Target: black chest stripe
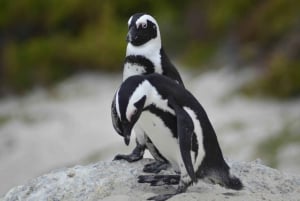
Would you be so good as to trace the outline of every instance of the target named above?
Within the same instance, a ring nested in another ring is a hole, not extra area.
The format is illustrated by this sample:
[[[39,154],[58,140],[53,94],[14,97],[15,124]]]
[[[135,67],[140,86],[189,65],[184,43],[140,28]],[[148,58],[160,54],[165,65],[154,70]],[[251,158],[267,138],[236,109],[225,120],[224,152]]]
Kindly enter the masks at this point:
[[[130,55],[125,58],[125,63],[130,63],[140,65],[146,67],[146,69],[145,67],[146,73],[144,74],[149,74],[154,73],[154,65],[150,60],[143,56],[139,55]]]

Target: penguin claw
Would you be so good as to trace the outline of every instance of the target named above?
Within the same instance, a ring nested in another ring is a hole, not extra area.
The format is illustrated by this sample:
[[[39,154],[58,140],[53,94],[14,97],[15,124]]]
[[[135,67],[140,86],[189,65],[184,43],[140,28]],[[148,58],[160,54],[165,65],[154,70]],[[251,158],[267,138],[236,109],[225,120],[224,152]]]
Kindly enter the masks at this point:
[[[143,169],[144,172],[149,173],[158,173],[163,170],[166,170],[168,167],[168,163],[159,161],[155,161],[155,162],[148,164],[145,165]]]
[[[180,179],[180,175],[140,175],[138,178],[138,182],[141,183],[148,183],[152,186],[172,185],[176,185],[179,184]]]

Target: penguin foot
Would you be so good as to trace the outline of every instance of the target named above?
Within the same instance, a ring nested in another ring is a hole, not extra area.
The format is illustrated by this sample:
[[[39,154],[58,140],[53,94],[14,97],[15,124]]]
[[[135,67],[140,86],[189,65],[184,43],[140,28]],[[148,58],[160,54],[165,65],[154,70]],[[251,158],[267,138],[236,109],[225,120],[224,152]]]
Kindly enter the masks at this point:
[[[180,179],[180,175],[140,175],[138,178],[138,182],[141,183],[148,183],[152,186],[172,185],[176,185],[179,184]]]
[[[125,155],[120,154],[116,155],[114,159],[112,160],[125,160],[129,162],[134,162],[142,159],[144,154],[145,148],[145,146],[138,144],[137,145],[134,149],[131,154]]]
[[[148,198],[148,200],[163,201],[167,200],[174,196],[179,194],[185,192],[187,188],[189,185],[190,184],[185,185],[187,184],[181,184],[183,183],[179,184],[178,188],[175,193],[171,194],[163,194],[155,196]]]
[[[157,161],[154,162],[149,164],[146,164],[143,169],[144,172],[149,173],[158,173],[162,170],[166,170],[168,168],[169,164],[165,162]]]
[[[147,200],[162,201],[168,200],[169,199],[175,195],[177,194],[161,194],[163,195],[159,195],[148,198]]]
[[[118,155],[117,154],[113,160],[125,160],[129,162],[134,162],[142,159],[144,157],[139,155],[133,154],[125,155],[119,154]]]

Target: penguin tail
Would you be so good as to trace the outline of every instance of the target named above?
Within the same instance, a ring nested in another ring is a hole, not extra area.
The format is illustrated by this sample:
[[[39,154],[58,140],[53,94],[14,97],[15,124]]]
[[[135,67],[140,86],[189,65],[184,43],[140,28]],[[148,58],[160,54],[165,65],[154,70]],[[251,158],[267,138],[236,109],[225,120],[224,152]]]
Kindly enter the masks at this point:
[[[205,182],[214,184],[218,184],[226,188],[236,190],[240,190],[244,187],[240,179],[235,176],[230,174],[229,169],[225,170],[215,169],[211,169],[208,171],[204,171],[204,175],[203,173],[201,176]]]
[[[235,190],[241,190],[243,189],[243,185],[240,179],[234,176],[229,174],[228,176],[227,174],[227,178],[223,178],[223,181],[224,187]]]
[[[202,178],[205,182],[214,184],[218,184],[226,188],[236,190],[242,190],[244,186],[243,185],[242,181],[237,177],[231,173],[230,168],[223,158],[224,157],[220,157],[215,160],[207,160],[209,159],[203,160],[203,161],[200,167],[197,172],[197,174],[198,178]]]

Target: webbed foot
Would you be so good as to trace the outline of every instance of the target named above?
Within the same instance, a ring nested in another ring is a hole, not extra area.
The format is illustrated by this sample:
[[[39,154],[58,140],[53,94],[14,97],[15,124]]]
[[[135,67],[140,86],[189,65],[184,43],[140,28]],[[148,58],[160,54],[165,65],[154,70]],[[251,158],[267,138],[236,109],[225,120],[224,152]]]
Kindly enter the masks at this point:
[[[137,143],[137,145],[134,149],[131,154],[125,155],[120,154],[116,155],[114,159],[112,160],[125,160],[129,162],[134,162],[142,159],[144,154],[145,148],[145,146],[143,145],[141,145]]]
[[[162,201],[163,201],[167,200],[177,194],[161,194],[163,195],[159,195],[148,198],[147,200]]]
[[[178,188],[175,193],[171,194],[163,194],[155,196],[148,198],[148,200],[160,201],[164,201],[169,199],[174,196],[179,194],[185,192],[188,186],[189,185],[179,185]]]
[[[142,159],[144,157],[139,155],[138,155],[131,153],[133,154],[125,155],[119,154],[115,156],[116,157],[112,160],[125,160],[129,162],[134,162]]]
[[[140,175],[138,178],[138,182],[141,183],[148,183],[152,186],[172,185],[176,185],[179,184],[180,179],[180,175]]]
[[[169,164],[166,162],[159,161],[155,161],[155,162],[147,164],[144,166],[143,171],[147,173],[158,173],[162,170],[166,170],[168,168]]]

